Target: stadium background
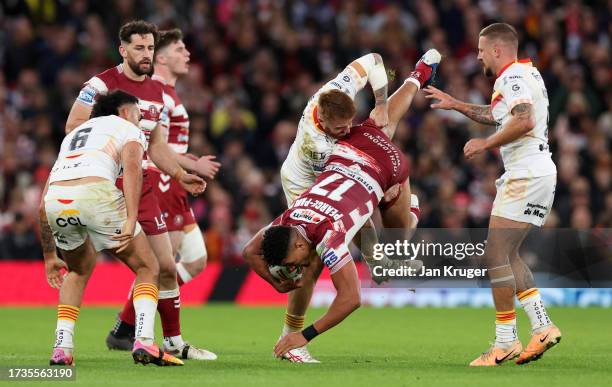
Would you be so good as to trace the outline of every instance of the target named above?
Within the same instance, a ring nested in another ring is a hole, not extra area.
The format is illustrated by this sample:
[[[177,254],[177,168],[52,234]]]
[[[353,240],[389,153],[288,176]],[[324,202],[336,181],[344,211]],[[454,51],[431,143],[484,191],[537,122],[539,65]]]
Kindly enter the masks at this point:
[[[243,295],[254,303],[279,303],[285,300],[246,270],[239,252],[246,241],[285,207],[278,172],[291,144],[305,102],[319,86],[355,58],[373,50],[382,54],[387,68],[393,71],[392,92],[400,85],[422,52],[433,46],[444,55],[436,86],[471,103],[488,104],[492,83],[484,77],[475,56],[479,30],[492,21],[506,21],[516,27],[520,36],[520,57],[531,57],[544,77],[550,99],[550,144],[559,173],[555,204],[546,227],[609,228],[612,222],[611,162],[612,112],[610,49],[612,2],[564,1],[381,1],[273,1],[216,1],[120,0],[114,1],[10,0],[2,2],[0,45],[0,170],[0,272],[10,274],[0,304],[28,303],[54,304],[57,295],[45,284],[36,224],[39,197],[62,139],[65,120],[84,80],[119,63],[117,32],[122,23],[139,17],[155,23],[161,28],[181,27],[191,54],[190,73],[176,84],[191,119],[190,153],[217,155],[223,165],[215,181],[210,181],[205,196],[192,200],[193,210],[205,235],[210,263],[205,273],[182,290],[183,302],[200,303],[208,299],[244,302]],[[430,110],[422,94],[417,97],[393,139],[404,149],[411,163],[411,183],[421,201],[421,227],[486,227],[495,190],[494,181],[502,172],[498,151],[467,163],[461,154],[468,138],[483,135],[487,129],[454,112]],[[449,296],[459,304],[490,304],[490,293],[484,290],[399,294],[394,290],[371,298],[371,304],[401,305],[410,304],[450,305]],[[125,298],[131,278],[125,269],[108,262],[98,268],[85,298],[92,303],[119,303]],[[612,305],[610,290],[551,290],[545,297],[557,304]],[[367,90],[357,98],[360,117],[366,116],[373,101]],[[329,281],[321,281],[314,302],[324,306],[330,295]],[[108,278],[124,285],[116,294],[108,291]],[[21,292],[25,283],[31,291]]]

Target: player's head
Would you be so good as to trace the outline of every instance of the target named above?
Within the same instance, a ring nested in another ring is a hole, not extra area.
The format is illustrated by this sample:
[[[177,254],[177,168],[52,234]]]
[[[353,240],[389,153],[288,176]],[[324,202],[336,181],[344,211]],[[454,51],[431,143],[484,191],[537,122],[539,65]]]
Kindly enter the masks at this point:
[[[134,96],[120,90],[116,90],[106,95],[99,95],[93,107],[91,118],[112,115],[116,115],[136,125],[139,123],[141,115],[138,105],[138,99]]]
[[[152,65],[155,47],[159,36],[157,28],[154,24],[141,20],[135,20],[127,23],[122,26],[119,32],[120,44],[119,51],[124,61],[136,75],[146,75],[152,73]]]
[[[504,23],[494,23],[482,29],[479,35],[478,50],[478,60],[483,64],[483,68],[485,75],[490,77],[495,76],[498,71],[510,61],[515,60],[517,56],[518,46],[518,35],[515,29],[511,25]]]
[[[154,62],[156,66],[166,66],[169,71],[175,76],[187,74],[189,68],[188,65],[190,58],[190,53],[187,49],[183,41],[183,35],[180,29],[174,29],[170,30],[160,31],[159,35],[159,39],[155,47]]]
[[[317,109],[317,113],[319,121],[324,131],[332,137],[339,139],[347,135],[352,125],[352,121],[356,113],[356,108],[352,99],[346,94],[339,90],[333,89],[321,93],[318,100]]]
[[[293,227],[287,226],[270,226],[264,233],[262,247],[264,259],[268,265],[305,266],[309,266],[310,245],[306,239]]]

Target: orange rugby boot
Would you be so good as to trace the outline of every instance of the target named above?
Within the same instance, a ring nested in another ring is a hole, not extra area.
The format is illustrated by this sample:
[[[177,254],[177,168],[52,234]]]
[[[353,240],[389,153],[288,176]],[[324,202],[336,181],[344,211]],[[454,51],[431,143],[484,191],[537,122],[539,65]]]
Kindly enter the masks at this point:
[[[542,357],[545,351],[551,348],[560,342],[562,336],[560,330],[554,325],[551,326],[539,333],[533,334],[531,339],[525,350],[521,352],[515,363],[521,365],[537,360]]]
[[[496,366],[513,359],[517,357],[521,352],[523,350],[521,342],[519,340],[515,340],[506,350],[493,344],[489,350],[471,362],[469,366]]]

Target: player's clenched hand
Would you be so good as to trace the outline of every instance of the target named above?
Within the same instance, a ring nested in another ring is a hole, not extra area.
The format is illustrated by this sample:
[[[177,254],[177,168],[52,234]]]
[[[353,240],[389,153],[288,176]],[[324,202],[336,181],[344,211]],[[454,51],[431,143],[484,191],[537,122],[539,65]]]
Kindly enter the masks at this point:
[[[196,196],[200,194],[205,190],[206,186],[206,182],[201,178],[195,175],[187,173],[182,173],[179,179],[180,184],[183,188],[193,195]]]
[[[199,158],[195,163],[195,167],[194,171],[200,176],[205,177],[210,179],[214,179],[221,165],[222,164],[215,160],[216,156],[212,155],[207,155]]]
[[[116,252],[119,253],[125,250],[134,237],[134,234],[136,226],[136,219],[132,219],[128,218],[124,224],[121,234],[114,235],[110,238],[119,242],[115,249]]]
[[[454,109],[455,105],[456,99],[448,94],[432,86],[428,86],[422,90],[426,93],[425,98],[430,99],[436,99],[440,101],[433,103],[429,106],[433,109],[442,109],[447,110]]]
[[[63,271],[68,269],[66,263],[62,260],[55,256],[55,258],[45,260],[45,268],[47,280],[49,285],[53,288],[59,289],[63,282],[64,275]]]
[[[466,158],[466,159],[470,159],[476,155],[485,151],[486,149],[486,140],[484,139],[473,139],[468,141],[464,147],[464,154]]]
[[[281,357],[289,351],[293,349],[301,347],[307,344],[308,342],[301,332],[292,332],[284,337],[275,345],[274,352],[277,357]]]
[[[387,126],[389,122],[388,111],[388,104],[384,103],[376,106],[370,113],[370,117],[378,127],[383,127]]]
[[[302,281],[300,280],[296,281],[289,279],[287,280],[273,281],[273,285],[276,290],[280,293],[286,293],[295,289],[302,287]]]

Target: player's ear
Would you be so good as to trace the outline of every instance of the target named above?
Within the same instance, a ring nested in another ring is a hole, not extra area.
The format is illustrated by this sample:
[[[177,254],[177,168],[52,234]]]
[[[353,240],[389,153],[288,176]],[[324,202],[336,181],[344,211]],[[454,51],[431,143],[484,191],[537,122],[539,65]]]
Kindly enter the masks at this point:
[[[119,52],[122,58],[126,58],[127,54],[127,52],[126,48],[122,42],[119,46]]]

